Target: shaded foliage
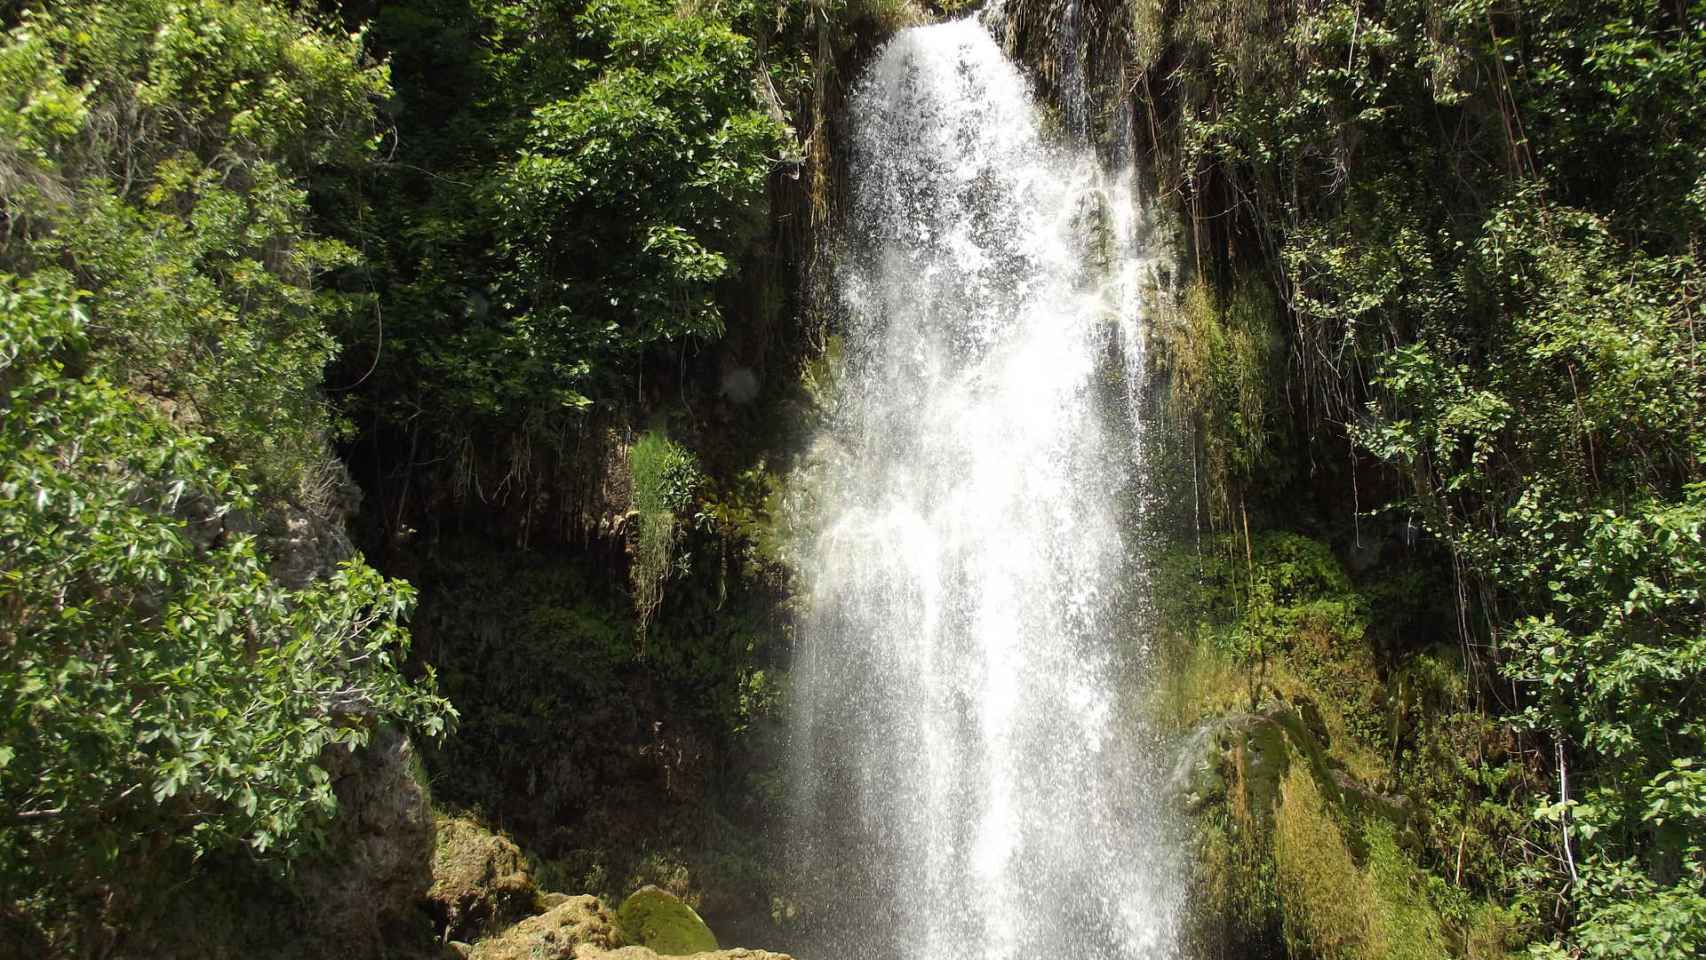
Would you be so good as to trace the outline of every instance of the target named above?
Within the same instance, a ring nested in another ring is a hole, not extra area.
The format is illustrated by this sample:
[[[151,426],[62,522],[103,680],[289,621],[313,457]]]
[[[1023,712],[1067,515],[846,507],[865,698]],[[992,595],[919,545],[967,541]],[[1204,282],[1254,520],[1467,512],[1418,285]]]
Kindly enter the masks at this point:
[[[680,381],[688,353],[723,336],[745,264],[770,232],[767,183],[776,169],[799,162],[788,120],[810,82],[800,35],[810,11],[753,4],[673,5],[647,0],[544,0],[520,3],[433,1],[381,7],[371,33],[399,78],[386,157],[358,187],[367,202],[344,224],[348,241],[367,252],[368,266],[347,278],[352,287],[377,291],[378,308],[369,321],[348,329],[355,348],[345,371],[357,417],[390,455],[375,482],[404,515],[420,504],[511,504],[522,513],[563,513],[561,473],[587,472],[574,459],[607,424],[654,405],[662,388],[674,385],[685,402],[692,393]]]
[[[168,893],[219,861],[238,885],[256,885],[258,860],[275,868],[315,848],[336,808],[326,751],[355,749],[383,722],[439,733],[453,714],[431,686],[404,678],[412,589],[348,558],[335,532],[315,557],[268,556],[290,517],[334,529],[342,521],[320,377],[335,348],[331,328],[357,301],[319,284],[328,271],[352,264],[356,252],[312,229],[309,199],[332,169],[363,165],[372,157],[373,100],[386,90],[386,72],[362,58],[359,39],[271,3],[88,1],[7,9],[0,67],[0,268],[9,272],[0,293],[0,671],[1,912],[34,926],[33,949],[99,955],[171,912]],[[328,576],[275,579],[277,562],[330,571]]]

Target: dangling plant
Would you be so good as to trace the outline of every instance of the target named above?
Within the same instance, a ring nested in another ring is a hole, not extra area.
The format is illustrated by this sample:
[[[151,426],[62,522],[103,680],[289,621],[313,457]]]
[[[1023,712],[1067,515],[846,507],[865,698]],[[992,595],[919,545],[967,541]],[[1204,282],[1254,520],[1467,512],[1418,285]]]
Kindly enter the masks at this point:
[[[631,447],[629,456],[632,485],[632,508],[637,516],[631,559],[630,576],[641,641],[662,600],[663,586],[673,566],[675,545],[679,534],[678,516],[692,505],[703,476],[692,453],[655,430],[645,434]]]

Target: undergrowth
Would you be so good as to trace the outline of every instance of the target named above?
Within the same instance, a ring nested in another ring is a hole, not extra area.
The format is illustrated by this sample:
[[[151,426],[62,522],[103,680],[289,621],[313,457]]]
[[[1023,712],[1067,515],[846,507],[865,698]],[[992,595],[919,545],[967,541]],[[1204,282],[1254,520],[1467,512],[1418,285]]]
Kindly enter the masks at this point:
[[[1355,583],[1325,544],[1296,534],[1264,532],[1245,542],[1224,536],[1164,554],[1156,581],[1163,663],[1153,709],[1166,726],[1182,734],[1215,723],[1228,744],[1219,756],[1224,792],[1197,812],[1197,873],[1193,882],[1200,934],[1222,949],[1353,960],[1504,956],[1533,927],[1533,903],[1500,904],[1488,895],[1506,887],[1509,853],[1531,830],[1519,799],[1532,777],[1498,727],[1474,708],[1471,680],[1453,646],[1435,645],[1416,650],[1391,644],[1395,624],[1378,621],[1387,606],[1376,602],[1403,588],[1384,579]],[[1254,751],[1272,753],[1274,743],[1287,743],[1287,768],[1276,793],[1245,773]],[[1322,760],[1306,762],[1300,753],[1299,737],[1318,740]],[[1287,711],[1302,717],[1288,733],[1268,729]],[[1402,581],[1415,573],[1400,566],[1387,575]],[[1393,605],[1400,618],[1415,609]]]

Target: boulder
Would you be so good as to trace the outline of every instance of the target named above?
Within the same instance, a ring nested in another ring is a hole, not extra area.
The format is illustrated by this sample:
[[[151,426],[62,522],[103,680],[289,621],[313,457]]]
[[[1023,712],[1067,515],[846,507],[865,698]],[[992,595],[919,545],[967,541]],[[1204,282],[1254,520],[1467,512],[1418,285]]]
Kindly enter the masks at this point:
[[[1189,736],[1168,784],[1188,812],[1195,813],[1211,802],[1235,801],[1265,823],[1277,803],[1279,786],[1294,758],[1306,764],[1330,801],[1341,803],[1342,790],[1315,728],[1321,727],[1314,705],[1304,701],[1301,706],[1272,702],[1259,712],[1234,714],[1209,720]],[[1228,789],[1241,788],[1242,796],[1228,797]]]
[[[707,925],[688,904],[663,889],[648,885],[634,892],[623,903],[617,913],[618,922],[627,940],[645,947],[657,954],[668,956],[684,956],[718,950],[717,940]]]
[[[442,937],[470,941],[541,909],[537,892],[524,855],[514,843],[467,818],[442,816],[436,819],[436,837],[432,868],[432,881],[426,899]]]
[[[593,896],[545,895],[562,901],[546,912],[514,924],[500,934],[475,944],[467,960],[659,960],[660,956],[688,956],[698,960],[793,960],[789,956],[760,950],[739,949],[717,950],[708,929],[687,904],[656,888],[644,888],[639,893],[648,894],[636,902],[649,908],[643,915],[656,925],[663,919],[677,921],[647,928],[645,919],[634,921],[655,933],[668,928],[679,937],[682,924],[680,909],[702,929],[700,943],[711,942],[712,949],[675,954],[647,945],[632,943],[633,937],[615,914]],[[642,916],[641,912],[629,911],[629,917]],[[633,897],[623,905],[626,910]]]
[[[693,960],[793,960],[788,955],[741,948],[698,953],[687,955]],[[660,954],[650,949],[638,946],[630,946],[616,950],[607,952],[587,950],[576,954],[577,960],[659,960]]]
[[[543,914],[520,921],[498,935],[481,941],[474,946],[470,960],[566,960],[609,952],[623,946],[624,940],[615,918],[605,906],[592,896],[575,896]]]

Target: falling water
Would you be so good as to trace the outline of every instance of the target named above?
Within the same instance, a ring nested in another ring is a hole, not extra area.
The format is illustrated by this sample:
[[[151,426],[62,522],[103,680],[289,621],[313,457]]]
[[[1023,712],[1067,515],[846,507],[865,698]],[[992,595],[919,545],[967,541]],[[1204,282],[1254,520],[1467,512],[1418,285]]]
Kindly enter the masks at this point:
[[[1142,511],[1132,388],[1140,361],[1137,246],[1129,175],[1108,175],[1081,146],[1052,144],[1024,79],[974,19],[903,31],[884,48],[851,98],[851,208],[836,282],[847,347],[840,413],[825,442],[840,452],[820,495],[819,531],[809,569],[813,609],[800,643],[794,771],[799,806],[794,856],[818,919],[815,959],[975,960],[1048,956],[1086,960],[1169,956],[1178,891],[1160,809],[1155,742],[1133,707],[1144,682],[1144,569],[1133,522]]]

